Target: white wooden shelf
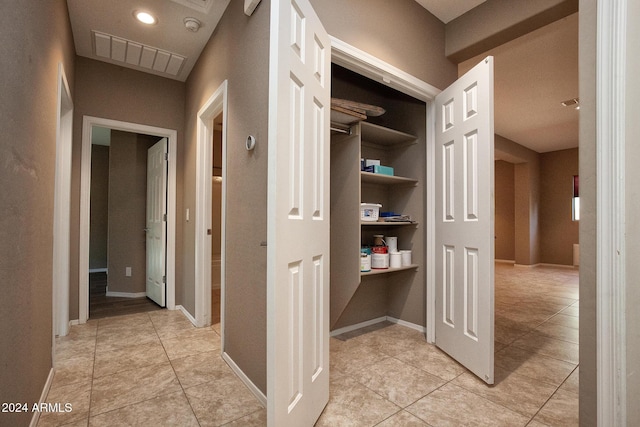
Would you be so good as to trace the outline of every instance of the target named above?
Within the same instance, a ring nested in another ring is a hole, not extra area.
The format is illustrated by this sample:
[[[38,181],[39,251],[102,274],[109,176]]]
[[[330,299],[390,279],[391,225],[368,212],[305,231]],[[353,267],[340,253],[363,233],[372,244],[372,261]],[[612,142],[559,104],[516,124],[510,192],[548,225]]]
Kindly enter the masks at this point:
[[[398,176],[392,176],[376,173],[361,171],[361,182],[364,183],[374,184],[395,185],[418,185],[418,179],[409,178]]]
[[[393,222],[373,221],[361,221],[361,225],[364,226],[380,226],[384,227],[403,226],[417,225],[419,223],[415,222]]]
[[[417,137],[407,133],[395,130],[364,121],[361,124],[362,141],[389,148],[399,146],[417,144]]]
[[[410,265],[397,268],[379,269],[372,269],[371,271],[367,272],[361,272],[361,276],[369,276],[374,275],[387,274],[396,272],[409,270],[414,269],[416,269],[420,266],[416,264],[412,264]]]

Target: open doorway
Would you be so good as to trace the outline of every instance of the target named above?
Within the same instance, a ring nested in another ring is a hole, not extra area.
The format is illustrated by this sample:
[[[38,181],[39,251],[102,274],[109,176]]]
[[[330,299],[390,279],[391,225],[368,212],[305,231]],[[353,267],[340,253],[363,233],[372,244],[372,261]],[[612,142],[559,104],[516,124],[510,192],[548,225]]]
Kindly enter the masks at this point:
[[[212,202],[211,219],[211,297],[211,323],[220,333],[221,309],[221,294],[222,272],[221,260],[222,248],[222,193],[223,171],[222,152],[223,114],[221,113],[213,119],[213,142],[211,197]]]
[[[160,172],[153,175],[157,161],[148,155],[165,148],[162,137],[115,130],[94,125],[92,130],[90,235],[89,256],[89,318],[100,318],[156,310],[164,307],[165,293],[161,278],[164,274],[166,243],[166,222],[162,221],[166,203],[166,185],[155,192],[155,184],[166,182],[166,168],[161,164],[165,158],[160,152]],[[155,259],[160,259],[160,279],[155,281],[150,294],[148,283]],[[150,223],[150,215],[158,218],[157,225],[162,228],[153,234],[154,225]],[[151,234],[158,235],[159,239],[149,239]],[[158,283],[162,289],[157,292]],[[159,203],[160,209],[154,208]]]
[[[175,310],[175,255],[176,233],[176,152],[177,132],[174,130],[93,117],[85,116],[83,120],[81,183],[80,218],[79,279],[79,323],[85,323],[89,316],[89,296],[90,234],[91,167],[92,147],[91,141],[94,127],[99,127],[136,134],[153,135],[166,138],[168,143],[167,180],[166,195],[167,199],[166,220],[166,268],[165,272],[166,298],[166,308]],[[128,271],[125,267],[124,273],[126,278]],[[143,226],[141,232],[146,228]]]

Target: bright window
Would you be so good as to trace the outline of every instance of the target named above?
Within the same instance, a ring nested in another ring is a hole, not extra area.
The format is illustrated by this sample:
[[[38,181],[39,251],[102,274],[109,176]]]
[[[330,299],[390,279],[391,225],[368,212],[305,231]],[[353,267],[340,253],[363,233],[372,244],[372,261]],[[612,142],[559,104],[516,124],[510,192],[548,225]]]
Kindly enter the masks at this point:
[[[572,221],[579,221],[580,217],[580,208],[579,185],[579,175],[575,175],[573,178],[573,187],[572,210]]]

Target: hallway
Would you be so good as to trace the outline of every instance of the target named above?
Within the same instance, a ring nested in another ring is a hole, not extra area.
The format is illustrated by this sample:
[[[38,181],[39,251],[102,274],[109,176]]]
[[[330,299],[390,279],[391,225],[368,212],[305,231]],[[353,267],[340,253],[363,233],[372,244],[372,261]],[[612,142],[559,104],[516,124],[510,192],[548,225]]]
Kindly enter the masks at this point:
[[[331,338],[331,394],[329,402],[317,426],[455,426],[459,425],[516,426],[578,426],[578,270],[562,268],[522,268],[496,263],[496,385],[489,388],[435,347],[425,343],[423,334],[402,326],[384,323]],[[262,426],[266,424],[266,412],[220,357],[219,325],[197,329],[178,311],[161,311],[95,320],[72,327],[70,335],[57,340],[57,370],[47,401],[73,404],[71,413],[42,413],[39,425],[109,426],[120,425],[197,425]]]

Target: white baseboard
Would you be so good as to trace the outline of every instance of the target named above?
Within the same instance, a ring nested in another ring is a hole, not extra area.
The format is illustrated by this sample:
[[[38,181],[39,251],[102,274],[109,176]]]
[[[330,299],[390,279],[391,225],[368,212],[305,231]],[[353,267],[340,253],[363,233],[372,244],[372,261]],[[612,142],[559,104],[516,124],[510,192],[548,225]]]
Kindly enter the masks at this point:
[[[53,368],[51,368],[48,377],[46,381],[38,403],[40,405],[46,402],[46,399],[50,390],[55,373]],[[39,419],[40,413],[39,411],[34,411],[31,421],[29,425],[31,427],[36,427],[38,423]]]
[[[426,333],[426,327],[416,324],[399,319],[394,318],[389,316],[387,316],[387,321],[396,324],[413,329],[422,333]]]
[[[514,264],[515,267],[531,268],[546,267],[561,268],[576,269],[579,267],[577,266],[560,264],[542,263],[535,263],[537,264],[528,265],[518,264]]]
[[[252,392],[262,405],[266,408],[267,404],[267,397],[249,378],[237,365],[229,355],[224,351],[221,356],[238,377],[247,387]]]
[[[497,263],[514,264],[515,264],[515,260],[508,260],[498,259],[494,259],[494,262]]]
[[[515,267],[530,268],[534,268],[539,266],[539,264],[533,264],[529,265],[523,264],[519,264],[515,263],[514,266]]]
[[[146,292],[131,293],[123,292],[114,292],[106,290],[106,296],[109,297],[113,297],[134,298],[146,297]]]
[[[180,310],[194,326],[197,327],[197,323],[195,318],[181,305],[176,305],[175,308],[176,310]]]
[[[106,268],[98,268],[94,269],[89,269],[89,273],[108,273],[108,269]]]
[[[335,336],[340,335],[344,333],[349,332],[379,323],[383,322],[387,320],[387,316],[377,318],[373,319],[367,321],[352,325],[341,328],[331,331],[330,336]]]
[[[70,327],[75,325],[79,325],[79,319],[69,320],[69,325]]]

